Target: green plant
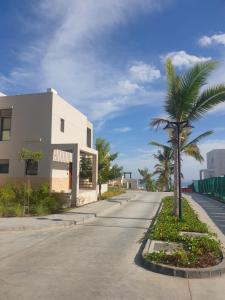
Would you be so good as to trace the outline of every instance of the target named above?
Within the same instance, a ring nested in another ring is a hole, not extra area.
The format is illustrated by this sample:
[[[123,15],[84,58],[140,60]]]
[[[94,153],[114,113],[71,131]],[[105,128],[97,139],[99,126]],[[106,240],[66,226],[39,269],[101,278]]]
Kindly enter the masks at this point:
[[[0,187],[0,216],[4,217],[19,216],[24,216],[24,200],[26,197],[27,193],[29,193],[30,205],[30,209],[29,214],[42,214],[53,213],[61,211],[63,206],[63,199],[61,194],[54,193],[50,193],[49,188],[46,184],[34,189],[30,188],[29,191],[22,185],[7,185]]]
[[[154,158],[158,160],[158,163],[154,166],[155,170],[153,174],[158,176],[157,184],[161,190],[166,189],[166,191],[172,190],[171,181],[171,177],[174,172],[174,155],[171,137],[170,136],[169,144],[167,145],[159,143],[155,141],[152,141],[148,144],[161,148],[155,155],[154,153]],[[212,131],[207,131],[199,135],[195,138],[189,141],[190,134],[184,131],[181,135],[181,141],[180,150],[181,154],[184,154],[193,158],[199,162],[205,161],[200,152],[200,150],[197,144],[200,141],[204,138],[212,134]]]
[[[102,195],[101,192],[101,188],[102,184],[114,179],[121,177],[123,168],[118,166],[119,165],[115,164],[112,166],[112,162],[118,157],[118,153],[116,153],[110,154],[110,143],[106,141],[107,140],[101,138],[97,138],[96,141],[96,149],[98,152],[98,174],[99,194],[99,198],[100,200]]]
[[[225,84],[220,84],[202,89],[207,85],[207,80],[217,65],[217,62],[213,61],[209,61],[196,64],[192,67],[182,74],[176,74],[174,66],[171,59],[167,59],[166,64],[167,92],[164,108],[168,118],[154,118],[151,123],[154,126],[166,125],[170,122],[196,121],[217,105],[225,101]],[[174,206],[174,214],[178,217],[179,209],[179,192],[178,163],[178,155],[177,130],[174,130],[172,134],[172,144],[174,156],[174,199],[175,197]],[[183,129],[184,133],[185,129]]]
[[[50,213],[49,210],[49,208],[43,204],[38,204],[35,209],[36,213],[36,214],[41,216],[46,215]]]
[[[175,266],[192,267],[203,267],[219,263],[221,259],[221,246],[219,241],[217,241],[209,231],[207,225],[199,220],[196,212],[191,207],[186,199],[182,199],[183,211],[183,218],[181,221],[172,214],[173,206],[173,197],[165,197],[163,200],[162,208],[153,227],[151,232],[148,235],[149,238],[155,240],[161,240],[171,242],[177,242],[181,244],[183,248],[168,254],[164,251],[148,253],[145,258],[148,260],[166,264],[171,264]],[[196,237],[185,235],[181,235],[181,231],[205,233],[209,235]]]
[[[22,217],[24,214],[24,207],[20,205],[16,205],[18,206],[15,206],[14,213],[15,211],[15,216],[18,217]]]
[[[152,178],[153,174],[150,173],[147,168],[143,168],[145,169],[138,169],[139,174],[142,176],[141,183],[145,185],[146,191],[155,191],[155,184],[153,179]]]
[[[34,151],[24,148],[19,152],[19,159],[22,160],[26,161],[27,160],[39,161],[40,160],[43,158],[43,152],[41,151]]]
[[[101,200],[104,200],[112,197],[117,196],[121,194],[125,193],[125,190],[119,187],[109,187],[108,191],[102,194]]]

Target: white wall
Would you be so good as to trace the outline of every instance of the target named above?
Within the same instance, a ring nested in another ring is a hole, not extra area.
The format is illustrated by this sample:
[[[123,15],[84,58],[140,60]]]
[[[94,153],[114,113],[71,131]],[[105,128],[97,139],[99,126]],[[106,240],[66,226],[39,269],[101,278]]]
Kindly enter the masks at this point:
[[[207,173],[206,176],[211,177],[224,176],[225,174],[225,149],[216,149],[207,153],[207,169],[212,169],[213,171]]]
[[[102,194],[108,191],[108,184],[106,183],[104,184],[102,184],[101,188],[101,192]],[[97,185],[97,194],[99,194],[99,185]]]
[[[9,159],[9,174],[7,175],[0,174],[0,180],[7,177],[13,177],[19,179],[23,178],[25,169],[24,162],[19,161],[19,155],[18,155],[22,148],[27,148],[36,151],[42,151],[44,155],[42,160],[39,163],[38,173],[39,177],[46,178],[50,177],[50,155],[49,150],[51,131],[51,117],[52,95],[49,93],[43,93],[41,94],[34,94],[11,96],[6,96],[0,97],[0,109],[6,109],[12,107],[11,137],[10,141],[0,141],[0,159]],[[31,178],[34,179],[35,175]]]
[[[96,202],[97,200],[97,192],[96,188],[95,190],[91,189],[93,190],[80,190],[77,198],[77,202],[76,204],[77,206],[81,206],[92,202]]]
[[[78,143],[82,147],[87,147],[87,127],[91,128],[92,132],[92,146],[93,144],[93,125],[88,121],[87,117],[60,97],[57,94],[53,94],[52,122],[52,134],[51,141],[53,144],[70,143]],[[64,132],[60,132],[60,120],[61,118],[65,120],[65,128]]]

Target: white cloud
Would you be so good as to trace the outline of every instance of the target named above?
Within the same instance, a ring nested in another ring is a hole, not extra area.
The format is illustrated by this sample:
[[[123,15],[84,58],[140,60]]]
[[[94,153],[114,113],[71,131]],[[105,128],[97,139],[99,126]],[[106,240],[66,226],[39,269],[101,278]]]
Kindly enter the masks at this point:
[[[105,38],[110,39],[110,35],[114,29],[127,23],[138,15],[161,9],[169,0],[148,0],[144,1],[134,0],[100,0],[96,1],[90,0],[69,0],[65,1],[57,0],[41,0],[39,6],[35,4],[33,19],[29,24],[29,32],[33,39],[24,45],[24,51],[18,53],[23,68],[13,69],[9,74],[0,76],[0,82],[4,90],[8,89],[17,91],[32,90],[44,90],[48,87],[53,87],[65,98],[86,114],[93,120],[101,121],[105,118],[110,117],[129,107],[149,103],[149,99],[157,103],[161,96],[161,92],[153,91],[148,91],[148,96],[139,86],[137,82],[130,80],[124,72],[110,62],[110,52],[107,60],[102,55],[102,47],[105,47]],[[28,26],[27,21],[20,26]]]
[[[139,85],[128,80],[122,80],[118,82],[119,91],[123,94],[132,94],[141,89],[141,87]]]
[[[132,128],[127,126],[124,126],[126,127],[116,128],[114,130],[115,132],[122,133],[126,133],[132,130]]]
[[[221,33],[219,34],[215,34],[211,36],[206,36],[206,35],[200,38],[199,41],[200,45],[203,46],[209,46],[215,44],[221,44],[225,46],[225,33]]]
[[[191,55],[187,53],[184,51],[176,51],[168,53],[164,56],[161,57],[164,62],[167,58],[171,58],[174,65],[178,67],[179,68],[186,68],[190,67],[195,64],[198,63],[209,61],[211,58],[212,57],[207,57]]]
[[[146,83],[151,82],[161,77],[161,75],[160,70],[156,69],[155,67],[145,63],[141,61],[134,63],[131,67],[130,65],[129,72],[130,74],[132,79],[136,81]]]

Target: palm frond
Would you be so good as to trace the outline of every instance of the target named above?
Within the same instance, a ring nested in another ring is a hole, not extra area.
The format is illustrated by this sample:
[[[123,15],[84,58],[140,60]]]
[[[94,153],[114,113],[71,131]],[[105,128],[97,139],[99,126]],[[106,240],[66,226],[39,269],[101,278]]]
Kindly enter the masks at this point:
[[[217,105],[221,103],[225,102],[225,84],[220,84],[212,87],[210,87],[201,93],[201,94],[196,101],[192,109],[191,109],[187,118],[190,120],[195,120],[199,118],[209,111],[211,109]]]
[[[166,76],[168,84],[171,85],[173,84],[175,77],[175,69],[173,64],[171,58],[168,58],[165,63],[166,71]]]
[[[207,137],[212,134],[214,133],[212,132],[214,131],[210,130],[208,131],[207,131],[201,134],[192,140],[190,142],[186,143],[188,141],[184,142],[184,143],[181,148],[182,149],[190,145],[195,144],[196,144],[200,141],[206,137]]]
[[[206,84],[206,81],[211,72],[214,70],[217,65],[217,61],[206,61],[208,62],[199,63],[195,65],[184,73],[185,74],[181,76],[180,87],[181,88],[180,95],[180,104],[181,114],[180,119],[186,119],[188,113],[192,107],[194,102],[195,103],[198,96],[201,88]]]
[[[201,163],[205,160],[204,159],[201,154],[200,151],[199,147],[195,144],[191,144],[187,145],[183,150],[183,153],[191,157],[192,157]]]
[[[150,121],[150,126],[155,128],[158,129],[158,127],[163,126],[161,125],[165,125],[167,124],[169,120],[163,118],[157,117],[158,118],[153,118],[151,122]]]
[[[155,141],[150,141],[149,144],[163,149],[168,149],[166,148],[171,149],[171,147],[164,144],[159,143]]]
[[[206,83],[206,81],[211,72],[213,71],[218,63],[215,61],[209,61],[205,62],[196,64],[188,70],[182,75],[176,76],[173,81],[173,83],[171,86],[171,79],[168,84],[169,88],[168,87],[167,97],[165,105],[165,109],[168,114],[171,118],[174,118],[179,121],[186,120],[193,106],[196,102],[198,98],[201,89]]]

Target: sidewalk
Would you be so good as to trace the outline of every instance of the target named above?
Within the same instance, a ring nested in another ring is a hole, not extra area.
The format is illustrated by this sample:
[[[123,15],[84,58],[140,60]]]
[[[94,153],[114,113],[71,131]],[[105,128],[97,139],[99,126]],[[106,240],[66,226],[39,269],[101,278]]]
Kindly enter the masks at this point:
[[[192,196],[193,199],[204,209],[214,222],[220,229],[225,235],[225,203],[221,202],[217,200],[201,194],[193,193]]]
[[[107,212],[110,210],[128,202],[129,199],[135,198],[135,193],[127,192],[127,193],[105,200],[100,201],[85,205],[81,207],[75,208],[63,213],[59,214],[53,214],[44,216],[28,217],[18,217],[4,218],[0,218],[0,231],[10,231],[33,230],[38,230],[48,228],[52,228],[72,226],[74,225],[81,224]]]
[[[211,230],[211,231],[216,233],[220,241],[223,243],[223,244],[225,248],[225,237],[224,232],[221,227],[217,222],[217,217],[213,209],[214,215],[211,210],[208,210],[209,206],[209,205],[216,206],[219,202],[213,199],[211,199],[202,195],[201,195],[193,193],[191,194],[185,194],[185,198],[187,198],[190,204],[193,208],[198,214],[200,220],[208,225]],[[222,213],[224,209],[225,211],[225,204],[220,203],[223,206],[219,209]]]

